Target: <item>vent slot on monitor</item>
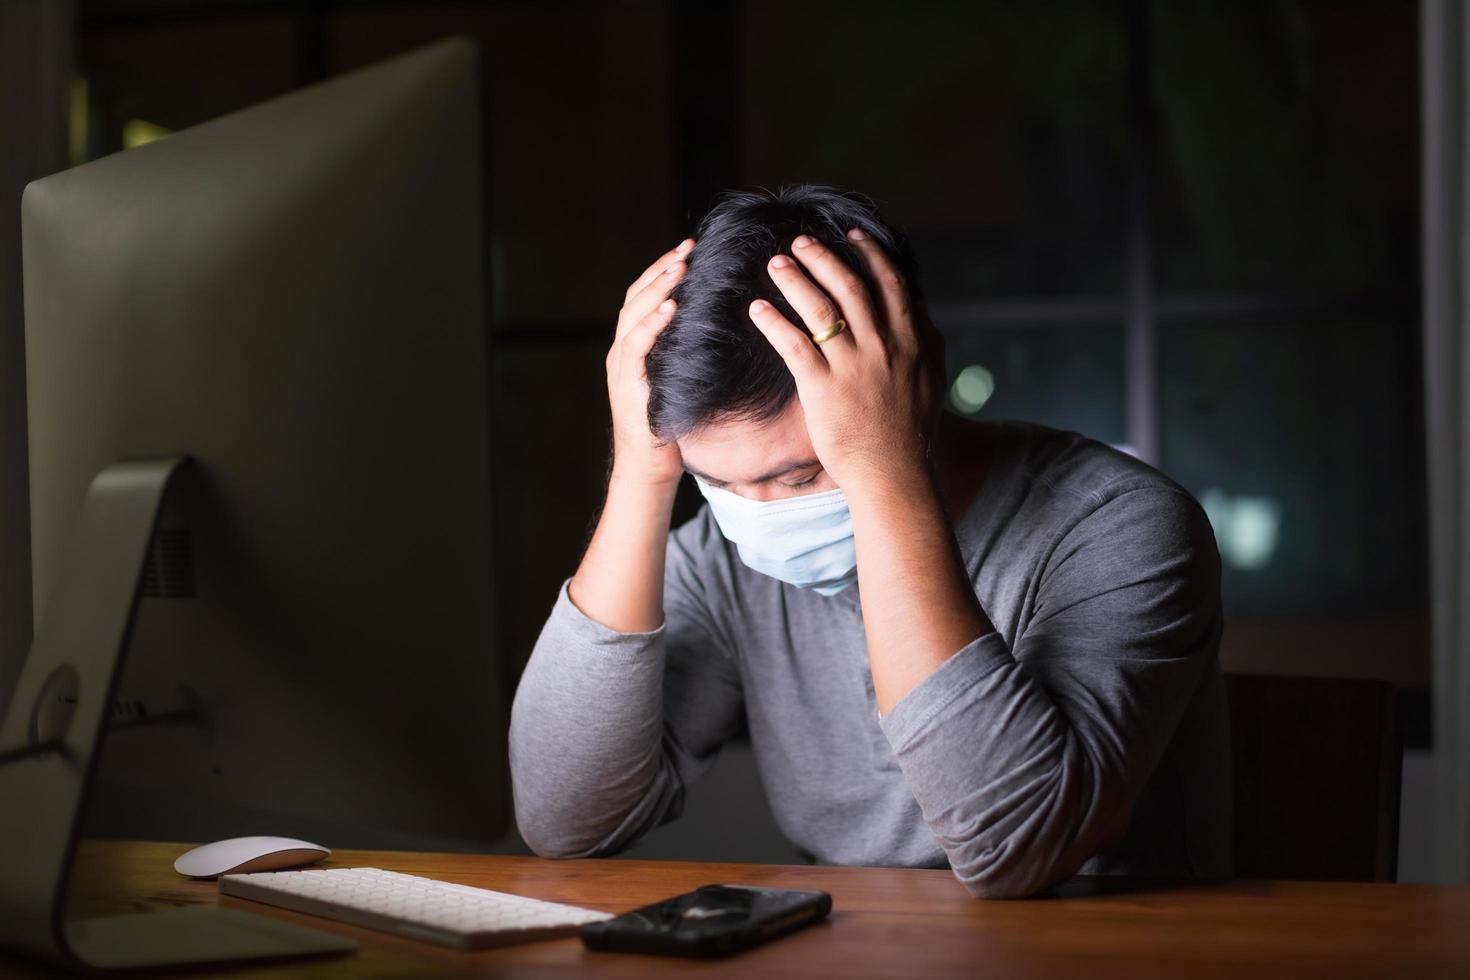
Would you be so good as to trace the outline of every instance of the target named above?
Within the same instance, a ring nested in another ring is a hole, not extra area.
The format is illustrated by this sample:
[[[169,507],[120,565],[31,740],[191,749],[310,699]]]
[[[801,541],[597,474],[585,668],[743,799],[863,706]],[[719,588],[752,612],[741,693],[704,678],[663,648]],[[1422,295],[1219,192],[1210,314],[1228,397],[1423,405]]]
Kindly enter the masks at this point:
[[[196,593],[191,539],[188,529],[157,529],[150,543],[141,579],[140,596],[150,598],[194,598]]]

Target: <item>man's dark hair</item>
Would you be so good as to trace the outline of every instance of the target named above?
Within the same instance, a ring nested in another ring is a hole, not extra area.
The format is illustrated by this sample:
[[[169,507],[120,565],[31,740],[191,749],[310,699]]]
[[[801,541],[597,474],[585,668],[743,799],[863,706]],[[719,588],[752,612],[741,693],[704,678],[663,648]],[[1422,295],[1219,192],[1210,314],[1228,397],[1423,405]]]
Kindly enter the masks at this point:
[[[845,237],[850,228],[859,228],[883,248],[901,272],[916,303],[919,299],[917,269],[905,236],[882,219],[874,202],[860,194],[830,186],[799,184],[776,190],[726,192],[700,222],[685,275],[671,294],[678,305],[672,320],[660,335],[645,361],[650,388],[648,409],[650,429],[661,438],[673,441],[707,424],[731,420],[763,422],[781,413],[796,393],[795,382],[778,353],[751,322],[747,309],[757,297],[769,301],[794,325],[804,324],[769,276],[766,263],[778,253],[790,254],[794,238],[806,233],[833,250],[861,277],[878,303],[878,288],[858,249]]]

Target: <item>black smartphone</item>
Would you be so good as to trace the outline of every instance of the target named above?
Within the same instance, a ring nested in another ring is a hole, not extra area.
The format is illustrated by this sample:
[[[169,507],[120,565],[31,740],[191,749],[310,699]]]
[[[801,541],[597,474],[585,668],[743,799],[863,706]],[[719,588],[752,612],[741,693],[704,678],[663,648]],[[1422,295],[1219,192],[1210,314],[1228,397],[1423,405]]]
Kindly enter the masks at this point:
[[[831,911],[831,895],[821,891],[727,885],[707,885],[695,890],[582,928],[581,936],[588,949],[701,957],[720,957],[740,952],[824,918]]]

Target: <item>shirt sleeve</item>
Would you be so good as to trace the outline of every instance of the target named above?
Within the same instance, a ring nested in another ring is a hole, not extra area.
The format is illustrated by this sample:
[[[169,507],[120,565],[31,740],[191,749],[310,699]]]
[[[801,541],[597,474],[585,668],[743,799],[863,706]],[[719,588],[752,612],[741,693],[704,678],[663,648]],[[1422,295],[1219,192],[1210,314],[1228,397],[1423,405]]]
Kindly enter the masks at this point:
[[[509,745],[515,811],[520,832],[533,851],[546,857],[582,857],[616,853],[656,826],[681,814],[686,786],[709,768],[723,743],[741,728],[744,718],[742,689],[729,640],[706,596],[709,579],[700,566],[718,532],[705,511],[669,536],[665,572],[664,623],[652,632],[619,633],[584,615],[571,601],[565,580],[519,683],[512,708]]]
[[[1218,555],[1212,531],[1199,505],[1182,490],[1154,483],[1115,492],[1082,512],[1059,537],[1039,576],[1033,613],[1011,647],[995,632],[968,644],[918,684],[880,721],[905,777],[957,877],[977,896],[1026,896],[1074,874],[1087,858],[1123,839],[1132,806],[1168,744],[1205,671],[1217,671],[1221,620]]]

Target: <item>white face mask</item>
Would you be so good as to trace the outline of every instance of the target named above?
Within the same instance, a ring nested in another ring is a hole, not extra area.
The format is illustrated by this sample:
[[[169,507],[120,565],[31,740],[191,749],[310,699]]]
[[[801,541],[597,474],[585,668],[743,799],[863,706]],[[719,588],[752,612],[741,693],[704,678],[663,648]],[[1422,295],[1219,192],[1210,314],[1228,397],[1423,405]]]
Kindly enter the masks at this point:
[[[857,582],[855,541],[848,505],[841,489],[770,501],[754,501],[710,485],[696,478],[695,482],[708,503],[724,538],[736,544],[742,562],[752,569],[798,587],[809,588],[824,596],[832,596]]]

